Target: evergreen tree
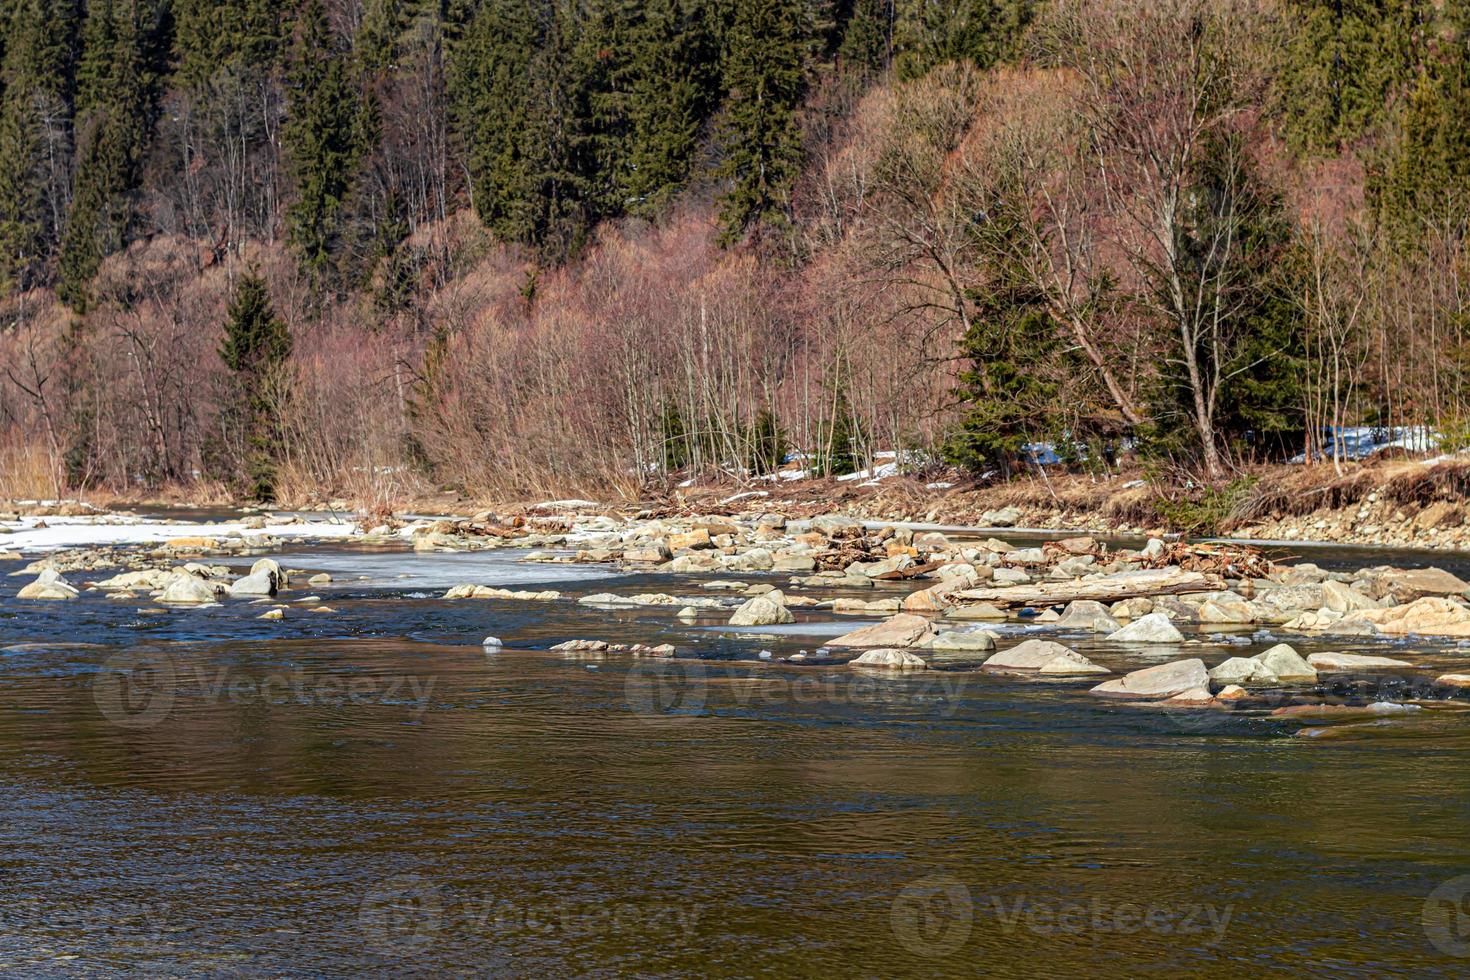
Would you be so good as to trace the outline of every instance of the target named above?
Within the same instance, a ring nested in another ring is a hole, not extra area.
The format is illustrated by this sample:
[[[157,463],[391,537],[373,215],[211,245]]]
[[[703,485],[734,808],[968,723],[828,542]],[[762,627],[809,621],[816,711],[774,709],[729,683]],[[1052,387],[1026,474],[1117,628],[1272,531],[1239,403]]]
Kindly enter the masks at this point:
[[[244,454],[234,475],[255,499],[264,500],[271,498],[276,474],[279,435],[271,386],[293,349],[289,328],[274,313],[264,279],[252,271],[240,278],[228,309],[224,341],[219,350],[220,358],[235,380],[235,397],[227,409],[227,423],[237,427],[243,439]]]
[[[1433,56],[1403,105],[1399,136],[1384,165],[1369,177],[1368,193],[1377,213],[1391,231],[1408,245],[1416,229],[1441,223],[1459,224],[1470,203],[1470,130],[1464,123],[1470,116],[1470,3],[1454,0],[1445,5],[1445,26]]]
[[[77,310],[85,310],[89,300],[89,283],[103,257],[123,247],[133,215],[132,193],[150,130],[157,78],[164,55],[165,11],[145,6],[140,0],[100,0],[90,5],[83,29],[84,50],[77,74],[77,112],[78,154],[73,201],[62,240],[57,295]]]
[[[768,408],[762,407],[757,413],[752,423],[749,439],[750,455],[748,466],[750,473],[759,475],[774,472],[780,468],[787,451],[785,434],[776,417]]]
[[[841,476],[856,472],[860,463],[858,447],[860,436],[844,389],[838,386],[833,404],[831,418],[820,423],[817,428],[817,448],[813,456],[813,471],[818,474],[830,476]]]
[[[631,33],[632,56],[626,113],[627,148],[618,178],[619,208],[636,213],[655,213],[688,181],[701,133],[719,101],[718,61],[706,6],[691,0],[649,0],[641,18],[634,23]]]
[[[968,60],[982,69],[1013,56],[1036,11],[1037,0],[895,0],[894,44],[897,73],[902,80],[921,77],[932,67],[946,62]]]
[[[791,189],[803,160],[798,108],[806,87],[807,68],[813,42],[811,19],[807,5],[789,0],[739,0],[723,43],[723,77],[727,102],[720,127],[721,146],[724,158],[717,174],[731,185],[721,199],[721,244],[732,245],[753,229],[787,226]]]
[[[1277,85],[1287,138],[1297,152],[1330,151],[1359,141],[1384,127],[1390,103],[1410,85],[1423,54],[1427,0],[1288,0],[1286,21],[1291,32],[1283,54]]]
[[[374,106],[357,91],[349,76],[348,58],[329,26],[322,0],[308,0],[302,14],[290,65],[290,105],[285,137],[295,181],[296,198],[286,214],[290,240],[303,266],[317,285],[334,284],[343,205],[351,191],[363,150],[373,142]]]
[[[960,353],[970,365],[959,373],[957,393],[966,407],[959,424],[941,446],[941,453],[949,463],[976,471],[994,468],[1009,474],[1028,443],[1046,439],[1076,441],[1083,433],[1059,431],[1058,422],[1064,415],[1058,402],[1057,369],[1070,356],[1059,341],[1060,331],[1043,306],[1042,298],[1019,286],[1007,286],[979,298],[976,318],[961,341]]]
[[[890,52],[892,25],[892,0],[852,0],[842,24],[842,38],[838,53],[843,69],[862,78],[872,77],[887,66]]]

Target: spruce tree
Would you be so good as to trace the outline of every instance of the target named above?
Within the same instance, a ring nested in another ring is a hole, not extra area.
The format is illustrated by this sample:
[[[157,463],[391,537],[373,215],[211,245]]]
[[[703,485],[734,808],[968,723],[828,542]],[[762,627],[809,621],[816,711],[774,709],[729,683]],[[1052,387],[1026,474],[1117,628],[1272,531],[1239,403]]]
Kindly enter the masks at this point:
[[[716,53],[706,6],[694,0],[650,0],[630,31],[631,57],[629,96],[625,102],[627,146],[617,178],[619,209],[640,214],[656,214],[688,180],[703,128],[719,101],[719,77]]]
[[[309,0],[303,9],[288,74],[291,88],[285,143],[290,157],[296,197],[287,212],[288,237],[302,265],[318,288],[336,285],[335,263],[341,230],[341,210],[350,192],[368,136],[364,129],[368,104],[350,81],[348,58],[329,26],[322,0]]]
[[[225,411],[227,423],[238,429],[244,452],[234,471],[237,480],[256,500],[270,499],[274,486],[278,456],[279,433],[271,388],[292,350],[292,339],[288,326],[275,315],[264,279],[253,271],[240,278],[228,309],[224,340],[218,354],[234,380],[234,398]]]
[[[720,142],[724,158],[717,174],[730,184],[721,199],[721,244],[732,245],[752,230],[787,227],[791,188],[804,161],[798,111],[806,86],[808,62],[813,46],[812,27],[807,5],[789,0],[739,0],[723,42],[723,79],[727,101],[720,126]]]
[[[132,0],[101,0],[89,6],[83,30],[84,52],[78,68],[77,129],[80,134],[72,205],[62,239],[57,290],[60,297],[75,309],[84,311],[89,301],[89,284],[103,257],[123,247],[134,210],[129,196],[135,186],[151,125],[155,88],[163,52],[160,38],[164,25],[161,11]]]
[[[853,0],[842,25],[842,38],[838,53],[842,68],[850,74],[860,78],[868,78],[884,70],[888,62],[891,39],[892,0]]]
[[[894,48],[897,73],[903,79],[919,78],[936,65],[953,61],[969,61],[981,68],[986,68],[1013,55],[1036,10],[1037,0],[895,0]]]

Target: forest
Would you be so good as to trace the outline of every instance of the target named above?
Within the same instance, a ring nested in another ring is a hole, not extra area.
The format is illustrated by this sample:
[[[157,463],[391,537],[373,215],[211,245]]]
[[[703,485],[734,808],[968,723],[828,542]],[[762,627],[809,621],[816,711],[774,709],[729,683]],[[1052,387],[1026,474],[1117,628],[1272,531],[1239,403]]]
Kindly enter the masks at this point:
[[[0,496],[184,491],[290,501],[337,493],[371,502],[447,486],[469,494],[626,494],[691,478],[741,480],[792,465],[817,475],[853,472],[886,450],[918,468],[952,467],[993,480],[1024,472],[1039,442],[1076,468],[1104,470],[1124,459],[1199,485],[1223,485],[1250,467],[1299,455],[1340,466],[1329,431],[1345,426],[1430,426],[1448,447],[1470,444],[1467,223],[1470,219],[1470,0],[273,0],[0,0]]]

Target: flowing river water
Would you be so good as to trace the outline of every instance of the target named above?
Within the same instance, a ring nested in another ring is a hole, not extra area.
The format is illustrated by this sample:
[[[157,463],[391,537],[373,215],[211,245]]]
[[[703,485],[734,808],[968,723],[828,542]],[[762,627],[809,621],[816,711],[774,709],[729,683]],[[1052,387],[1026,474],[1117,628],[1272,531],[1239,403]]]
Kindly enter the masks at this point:
[[[171,611],[85,592],[78,602],[22,603],[0,592],[0,974],[9,975],[683,975],[1191,975],[1288,974],[1463,976],[1470,971],[1470,726],[1459,712],[1310,739],[1267,716],[1145,710],[1089,698],[1085,687],[941,669],[898,677],[773,661],[870,620],[799,611],[794,627],[731,631],[718,610],[684,623],[671,608],[597,609],[572,602],[442,601],[445,586],[466,581],[591,592],[702,594],[700,576],[619,575],[608,569],[517,564],[515,551],[433,556],[323,544],[297,547],[281,563],[335,576],[319,594],[332,612],[293,603],[284,621],[263,623],[249,603]],[[1470,653],[1451,644],[1390,645],[1356,638],[1330,647],[1464,670]],[[546,649],[579,636],[678,646],[679,660],[573,656]],[[1054,636],[1115,670],[1178,657],[1181,651],[1118,650],[1088,635]],[[1437,556],[1323,552],[1330,562],[1423,564]],[[1239,648],[1191,649],[1209,661],[1257,652],[1273,641],[1244,630]]]

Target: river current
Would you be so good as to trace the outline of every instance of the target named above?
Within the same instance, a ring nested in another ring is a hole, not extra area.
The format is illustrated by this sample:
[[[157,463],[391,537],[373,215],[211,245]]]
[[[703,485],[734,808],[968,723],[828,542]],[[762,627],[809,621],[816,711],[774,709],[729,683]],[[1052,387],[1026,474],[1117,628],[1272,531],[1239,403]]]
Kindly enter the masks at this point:
[[[445,555],[293,544],[282,565],[333,574],[316,613],[303,585],[284,593],[286,619],[263,623],[250,603],[168,610],[85,592],[77,602],[19,603],[7,578],[0,606],[0,970],[8,975],[629,975],[1092,976],[1288,974],[1463,976],[1470,971],[1470,727],[1458,713],[1309,739],[1270,717],[1144,710],[1088,697],[1085,682],[1059,684],[952,669],[891,678],[839,666],[785,666],[778,659],[872,620],[799,610],[793,627],[732,631],[719,610],[682,622],[673,608],[597,609],[573,601],[588,592],[707,594],[703,576],[621,575],[605,568],[516,564],[517,552]],[[1470,649],[1352,639],[1329,647],[1465,670]],[[678,646],[675,661],[550,652],[553,643],[581,637]],[[440,600],[444,587],[462,582],[564,589],[565,601]],[[1090,635],[1047,634],[1118,670],[1182,656],[1115,649]],[[1258,652],[1275,639],[1243,630],[1237,648],[1193,648],[1209,661]]]

